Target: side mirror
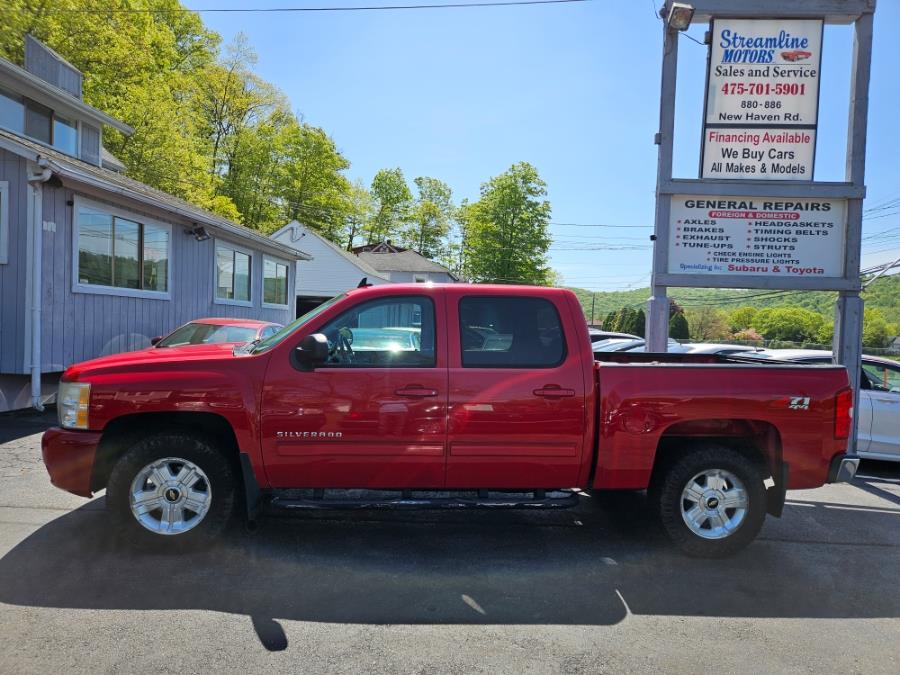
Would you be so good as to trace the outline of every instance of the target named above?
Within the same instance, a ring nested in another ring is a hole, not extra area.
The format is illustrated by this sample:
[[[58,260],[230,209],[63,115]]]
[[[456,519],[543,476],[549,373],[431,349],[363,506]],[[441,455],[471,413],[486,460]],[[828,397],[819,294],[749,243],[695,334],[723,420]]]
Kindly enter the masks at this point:
[[[156,345],[162,340],[162,336],[158,336],[151,338],[150,342],[151,346],[155,346]]]
[[[295,350],[295,354],[298,364],[302,370],[311,370],[322,364],[327,360],[329,353],[328,341],[325,335],[319,333],[315,333],[306,336]]]

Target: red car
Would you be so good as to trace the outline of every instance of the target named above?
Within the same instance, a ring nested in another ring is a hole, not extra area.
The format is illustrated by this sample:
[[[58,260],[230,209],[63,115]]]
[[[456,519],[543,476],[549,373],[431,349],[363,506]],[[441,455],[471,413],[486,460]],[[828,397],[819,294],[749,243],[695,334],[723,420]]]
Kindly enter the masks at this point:
[[[275,335],[245,350],[216,344],[200,349],[147,350],[105,357],[71,366],[62,378],[58,400],[59,425],[42,438],[43,459],[54,485],[84,497],[106,488],[110,523],[124,539],[141,546],[175,549],[211,542],[239,512],[253,521],[262,508],[303,509],[381,507],[557,507],[574,505],[586,490],[647,490],[671,539],[690,555],[728,556],[754,540],[767,514],[780,515],[787,489],[807,489],[853,477],[859,459],[845,455],[851,424],[851,392],[843,366],[779,364],[719,355],[620,353],[594,355],[580,302],[570,290],[522,286],[390,284],[352,290],[312,310]],[[395,337],[375,342],[371,334],[378,331]]]
[[[157,348],[175,347],[204,344],[227,343],[231,344],[240,343],[247,343],[257,339],[265,339],[277,333],[283,326],[280,324],[256,320],[232,318],[201,318],[183,325],[165,337],[156,337],[151,340],[151,345]]]
[[[799,61],[805,60],[811,57],[812,53],[808,51],[800,50],[794,50],[790,51],[786,51],[781,53],[781,57],[786,61],[794,62]]]

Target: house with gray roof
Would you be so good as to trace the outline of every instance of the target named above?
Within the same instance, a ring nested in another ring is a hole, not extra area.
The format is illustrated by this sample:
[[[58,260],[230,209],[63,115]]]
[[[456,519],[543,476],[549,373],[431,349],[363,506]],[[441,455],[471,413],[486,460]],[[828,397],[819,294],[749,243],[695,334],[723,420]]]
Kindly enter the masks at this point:
[[[364,277],[367,283],[375,285],[390,283],[390,279],[355,254],[340,247],[312,229],[294,220],[284,226],[271,235],[272,239],[285,245],[300,248],[313,259],[297,262],[296,315],[300,316],[325,301],[349,289],[356,288]]]
[[[131,127],[82,101],[81,73],[39,42],[27,36],[24,68],[0,58],[0,411],[33,406],[38,408],[54,393],[61,372],[72,363],[107,354],[149,347],[152,336],[162,335],[195,318],[210,316],[256,318],[284,324],[294,317],[296,261],[310,259],[310,255],[125,176],[123,165],[102,147],[104,126],[131,135]]]
[[[460,279],[447,268],[427,258],[414,250],[398,247],[389,241],[355,248],[352,250],[360,260],[366,263],[394,283],[420,282],[451,283],[456,282]]]

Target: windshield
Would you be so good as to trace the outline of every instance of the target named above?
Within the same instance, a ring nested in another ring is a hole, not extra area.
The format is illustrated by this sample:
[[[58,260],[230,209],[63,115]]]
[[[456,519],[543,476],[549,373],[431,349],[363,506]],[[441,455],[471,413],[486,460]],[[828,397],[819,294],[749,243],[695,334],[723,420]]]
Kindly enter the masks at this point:
[[[213,343],[245,343],[255,338],[258,329],[251,327],[227,326],[205,323],[187,323],[157,343],[156,347],[161,348]]]
[[[309,311],[284,327],[272,336],[260,341],[253,346],[250,352],[256,354],[266,351],[278,344],[292,334],[299,328],[331,306],[344,299],[347,294],[340,294]]]

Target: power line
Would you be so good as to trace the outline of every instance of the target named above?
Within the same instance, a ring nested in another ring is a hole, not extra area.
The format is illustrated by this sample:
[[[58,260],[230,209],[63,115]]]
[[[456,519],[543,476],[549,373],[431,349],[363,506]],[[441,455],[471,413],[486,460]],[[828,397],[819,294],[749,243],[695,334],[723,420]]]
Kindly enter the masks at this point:
[[[86,8],[44,8],[45,13],[70,14],[150,14],[183,13],[189,12],[198,13],[301,13],[334,12],[385,11],[410,10],[448,9],[483,8],[517,6],[569,4],[592,2],[594,0],[512,0],[504,2],[487,0],[482,2],[390,5],[329,6],[297,7],[203,8],[198,9],[182,8],[159,9],[139,8],[110,8],[106,9]],[[21,12],[31,11],[26,8],[20,8]]]

